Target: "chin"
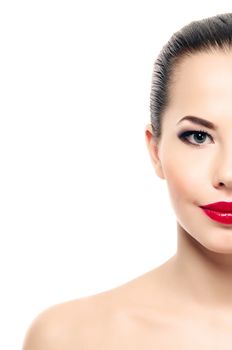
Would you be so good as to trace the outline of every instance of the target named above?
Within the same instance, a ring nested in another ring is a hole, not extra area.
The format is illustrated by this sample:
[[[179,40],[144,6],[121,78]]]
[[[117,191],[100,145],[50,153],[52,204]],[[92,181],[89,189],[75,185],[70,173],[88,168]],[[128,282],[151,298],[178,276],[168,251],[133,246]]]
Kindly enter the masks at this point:
[[[209,239],[209,241],[199,242],[202,246],[204,248],[208,251],[215,253],[220,254],[232,255],[232,231],[230,232],[230,236],[229,238],[227,233],[226,235],[224,234],[219,232],[218,234],[211,234],[211,236]]]

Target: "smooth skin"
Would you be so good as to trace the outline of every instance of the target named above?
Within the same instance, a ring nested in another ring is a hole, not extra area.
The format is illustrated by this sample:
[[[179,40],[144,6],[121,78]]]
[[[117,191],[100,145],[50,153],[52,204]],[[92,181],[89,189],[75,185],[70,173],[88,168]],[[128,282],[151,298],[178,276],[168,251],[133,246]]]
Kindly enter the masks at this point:
[[[162,350],[191,350],[195,349],[214,350],[231,350],[232,346],[232,225],[219,224],[206,216],[199,206],[219,201],[232,201],[232,52],[215,51],[214,53],[199,53],[184,59],[177,72],[174,86],[171,91],[171,101],[165,113],[162,125],[162,136],[159,142],[154,141],[150,123],[145,127],[145,139],[157,177],[167,181],[171,201],[176,214],[178,242],[176,254],[159,267],[117,288],[95,295],[53,306],[40,314],[33,322],[26,335],[23,350],[133,350],[157,349]],[[187,121],[177,123],[187,114],[211,121],[215,126],[215,131]],[[203,139],[198,134],[187,136],[188,142],[177,136],[188,130],[202,130],[211,136],[205,135]]]

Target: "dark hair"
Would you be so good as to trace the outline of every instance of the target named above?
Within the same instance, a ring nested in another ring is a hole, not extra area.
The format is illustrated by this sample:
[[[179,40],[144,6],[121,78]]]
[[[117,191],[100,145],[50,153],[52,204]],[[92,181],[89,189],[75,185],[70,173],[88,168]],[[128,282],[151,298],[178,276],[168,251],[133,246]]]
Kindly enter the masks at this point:
[[[195,53],[202,52],[215,52],[215,50],[221,50],[226,51],[232,48],[232,13],[225,13],[195,21],[193,21],[173,34],[167,43],[163,47],[158,56],[154,64],[152,79],[152,84],[150,96],[150,103],[151,121],[153,136],[157,142],[159,141],[161,134],[161,124],[164,112],[170,101],[170,89],[174,82],[175,73],[177,70],[178,66],[185,57],[188,57]]]

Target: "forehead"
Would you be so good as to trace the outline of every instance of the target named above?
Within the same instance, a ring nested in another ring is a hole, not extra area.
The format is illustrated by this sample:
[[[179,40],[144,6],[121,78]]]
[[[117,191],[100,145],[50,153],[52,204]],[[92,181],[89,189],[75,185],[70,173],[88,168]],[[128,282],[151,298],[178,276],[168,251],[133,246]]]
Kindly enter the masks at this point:
[[[232,112],[232,50],[227,52],[220,51],[209,53],[201,53],[193,54],[192,56],[184,58],[179,64],[175,71],[174,80],[174,84],[171,88],[170,93],[171,101],[171,105],[178,106],[183,109],[188,108],[206,108],[215,110],[229,104]]]

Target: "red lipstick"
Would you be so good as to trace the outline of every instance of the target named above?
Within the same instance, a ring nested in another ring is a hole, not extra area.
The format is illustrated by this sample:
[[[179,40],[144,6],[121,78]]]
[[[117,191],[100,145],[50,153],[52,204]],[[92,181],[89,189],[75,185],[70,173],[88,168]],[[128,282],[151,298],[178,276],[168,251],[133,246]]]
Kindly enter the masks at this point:
[[[215,202],[217,203],[212,203],[207,205],[201,206],[200,206],[203,210],[205,214],[213,220],[224,224],[232,224],[232,202]]]

